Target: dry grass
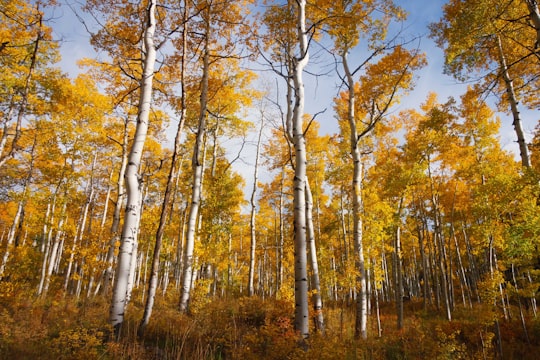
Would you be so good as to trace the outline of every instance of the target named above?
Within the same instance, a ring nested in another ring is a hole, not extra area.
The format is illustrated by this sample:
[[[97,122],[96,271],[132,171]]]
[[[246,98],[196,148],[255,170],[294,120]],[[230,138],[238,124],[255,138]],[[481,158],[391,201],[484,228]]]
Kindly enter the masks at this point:
[[[136,336],[137,325],[142,313],[142,300],[136,294],[128,312],[121,341],[111,342],[111,327],[107,324],[108,300],[103,298],[80,301],[55,294],[44,300],[35,300],[28,290],[19,290],[0,298],[0,358],[5,359],[252,359],[488,359],[495,357],[494,330],[491,320],[484,315],[490,313],[479,307],[472,311],[468,309],[456,309],[453,322],[446,321],[434,310],[426,311],[416,302],[408,303],[404,329],[397,330],[393,305],[389,304],[381,308],[382,337],[378,337],[375,316],[369,318],[370,337],[366,340],[355,340],[353,336],[354,312],[351,306],[335,306],[325,309],[326,323],[326,335],[313,334],[304,346],[299,346],[292,322],[293,304],[285,301],[244,298],[208,301],[193,315],[181,315],[176,308],[176,295],[173,291],[164,298],[158,298],[151,321],[142,339]],[[519,319],[501,323],[505,359],[526,359],[540,351],[540,320],[528,319],[530,344],[526,340]]]

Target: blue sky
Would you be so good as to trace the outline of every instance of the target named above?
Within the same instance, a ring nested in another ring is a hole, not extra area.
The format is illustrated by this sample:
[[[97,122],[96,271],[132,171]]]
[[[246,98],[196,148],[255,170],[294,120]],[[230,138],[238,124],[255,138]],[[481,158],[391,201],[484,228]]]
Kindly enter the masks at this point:
[[[422,37],[420,46],[427,56],[428,66],[417,73],[417,78],[415,90],[402,99],[401,103],[393,109],[394,113],[404,109],[415,108],[426,99],[428,92],[433,91],[437,93],[440,101],[444,101],[449,96],[460,97],[466,89],[465,85],[456,83],[453,78],[443,75],[443,53],[427,36],[429,23],[437,21],[442,16],[442,7],[446,1],[440,0],[402,0],[396,2],[407,11],[409,15],[405,24],[405,32],[412,36],[421,35]],[[62,60],[59,64],[63,70],[74,76],[81,71],[76,64],[78,60],[84,57],[95,57],[96,55],[89,43],[89,35],[71,10],[66,4],[66,0],[59,0],[61,6],[50,13],[52,19],[48,22],[53,28],[55,38],[62,40],[61,45]],[[332,99],[338,92],[337,85],[338,81],[337,76],[331,76],[315,81],[306,75],[306,112],[314,113],[327,108],[327,112],[317,119],[321,122],[321,132],[330,133],[338,132],[336,122],[331,112],[332,106]],[[512,120],[509,114],[498,114],[501,118],[502,125],[501,134],[501,145],[508,150],[517,153],[517,146],[515,140],[515,134],[511,125]],[[529,139],[539,118],[535,111],[522,111],[524,128]]]

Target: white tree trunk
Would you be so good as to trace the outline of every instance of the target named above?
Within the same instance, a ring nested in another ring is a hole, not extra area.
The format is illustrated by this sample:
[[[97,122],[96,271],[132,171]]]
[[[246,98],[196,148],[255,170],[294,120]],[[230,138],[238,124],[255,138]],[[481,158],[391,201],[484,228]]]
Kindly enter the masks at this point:
[[[89,185],[90,187],[88,196],[86,200],[85,205],[81,212],[80,218],[79,218],[76,232],[71,249],[69,258],[68,265],[65,276],[64,285],[64,291],[67,291],[75,258],[75,252],[78,244],[83,240],[84,232],[86,227],[86,223],[88,216],[88,212],[94,196],[95,191],[92,185]]]
[[[206,128],[206,123],[208,96],[209,60],[209,46],[210,26],[209,19],[207,19],[206,30],[206,37],[204,46],[203,63],[203,73],[201,81],[200,109],[198,127],[193,156],[192,160],[193,180],[191,202],[188,219],[186,240],[184,257],[183,262],[183,270],[182,285],[180,301],[180,309],[183,313],[187,311],[194,274],[193,273],[193,255],[199,210],[201,198],[204,161],[203,151]]]
[[[67,205],[67,201],[64,200],[63,208],[62,209],[56,232],[50,251],[50,254],[48,258],[48,262],[45,275],[43,284],[38,293],[38,295],[45,295],[48,291],[50,283],[50,279],[56,262],[61,237],[63,234],[63,225],[65,221]]]
[[[127,202],[121,238],[121,242],[110,310],[110,321],[118,338],[120,334],[120,329],[124,319],[128,295],[128,283],[130,276],[130,267],[137,240],[141,208],[141,188],[140,177],[138,173],[147,132],[152,94],[152,84],[154,73],[154,66],[156,58],[156,50],[154,44],[154,35],[156,27],[155,11],[157,0],[149,0],[147,11],[146,27],[144,33],[144,52],[143,75],[141,80],[140,95],[136,130],[132,147],[130,153],[125,177],[127,188]]]
[[[309,60],[305,10],[306,0],[297,0],[297,21],[299,52],[293,63],[294,105],[292,117],[292,133],[295,152],[295,172],[293,185],[294,197],[294,247],[295,251],[294,258],[295,264],[294,268],[295,274],[295,328],[303,338],[307,338],[309,334],[308,284],[307,273],[306,219],[305,212],[306,207],[305,192],[306,169],[307,164],[306,141],[303,130],[304,103],[305,99],[303,77],[303,71]]]
[[[362,166],[358,141],[359,143],[355,115],[355,98],[354,81],[348,65],[346,52],[342,54],[343,67],[347,78],[348,94],[348,114],[347,116],[350,129],[350,140],[351,152],[353,159],[353,176],[352,180],[353,210],[353,239],[355,255],[355,261],[359,274],[357,280],[359,288],[359,292],[357,297],[355,331],[355,336],[367,339],[367,290],[365,264],[363,247],[362,216],[363,207],[362,192]]]
[[[315,231],[313,221],[313,198],[308,179],[306,177],[306,215],[307,235],[307,239],[309,246],[308,255],[309,253],[309,260],[311,267],[311,285],[313,292],[312,299],[315,323],[315,327],[319,332],[324,334],[325,330],[323,311],[323,306],[318,265],[317,250],[315,239]]]
[[[181,138],[186,115],[186,102],[184,78],[185,64],[187,41],[187,2],[185,3],[183,17],[183,28],[182,33],[183,41],[181,67],[181,82],[182,86],[181,95],[181,108],[180,118],[175,136],[173,153],[162,204],[159,223],[155,238],[156,238],[154,249],[146,302],[143,316],[139,326],[138,333],[142,336],[151,316],[158,283],[160,255],[165,226],[169,213],[169,206],[172,195],[174,191],[175,181],[177,178],[179,165],[177,163],[180,150]],[[168,266],[169,262],[166,261],[167,268],[164,272],[163,291],[164,295],[168,284]]]
[[[531,166],[528,148],[525,138],[521,119],[518,107],[518,102],[515,91],[512,78],[510,77],[504,53],[500,36],[497,34],[497,42],[501,71],[503,79],[505,83],[507,95],[513,117],[513,125],[517,136],[517,140],[520,152],[521,159],[523,167],[530,168]]]
[[[253,187],[251,194],[250,202],[251,206],[250,227],[251,233],[250,256],[249,270],[248,283],[248,295],[253,297],[254,293],[254,271],[255,265],[256,245],[257,241],[256,236],[256,195],[258,179],[258,169],[259,163],[261,142],[264,126],[264,115],[261,115],[261,120],[257,143],[256,151],[256,155],[254,168]]]
[[[128,161],[128,126],[129,122],[127,118],[125,120],[123,138],[121,145],[122,147],[122,156],[117,185],[117,197],[113,215],[113,219],[111,227],[111,237],[106,258],[106,262],[107,266],[103,274],[103,281],[102,294],[106,295],[108,292],[110,283],[112,282],[113,274],[113,268],[116,246],[120,238],[118,229],[120,224],[121,210],[123,208],[125,197],[124,180],[125,182],[125,173]]]

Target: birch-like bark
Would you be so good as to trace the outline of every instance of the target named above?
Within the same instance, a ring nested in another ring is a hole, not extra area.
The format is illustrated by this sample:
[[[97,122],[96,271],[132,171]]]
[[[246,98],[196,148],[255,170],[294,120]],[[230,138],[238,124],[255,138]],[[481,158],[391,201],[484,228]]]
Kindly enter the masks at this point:
[[[458,242],[457,237],[453,223],[451,225],[451,233],[454,240],[459,269],[458,270],[458,275],[460,275],[460,281],[462,285],[464,307],[467,303],[472,310],[472,295],[471,290],[469,284],[467,280],[466,273],[463,263],[460,248]]]
[[[157,0],[149,0],[146,16],[144,35],[144,52],[143,73],[141,81],[140,94],[136,129],[132,147],[130,151],[125,177],[127,188],[127,202],[121,238],[121,242],[110,310],[110,321],[115,331],[115,334],[118,340],[124,317],[128,295],[128,281],[130,277],[130,268],[133,252],[136,247],[141,208],[141,188],[139,171],[142,154],[147,133],[152,93],[152,84],[154,73],[154,66],[156,58],[156,50],[154,44],[154,35],[156,27],[155,11]]]
[[[50,280],[57,261],[61,239],[64,234],[63,228],[66,218],[67,200],[64,196],[64,202],[61,213],[56,232],[51,249],[47,269],[43,286],[42,295],[47,294],[50,284]]]
[[[258,169],[259,163],[261,142],[264,126],[264,116],[261,116],[261,120],[256,149],[256,153],[254,169],[253,184],[253,188],[251,193],[250,202],[251,206],[250,223],[251,242],[250,247],[250,261],[249,265],[248,286],[248,295],[253,297],[254,293],[254,276],[255,260],[257,239],[256,238],[256,195],[258,179]]]
[[[357,282],[359,287],[358,291],[356,309],[355,336],[359,338],[367,339],[367,290],[363,243],[362,220],[361,215],[363,211],[362,186],[362,166],[360,152],[358,145],[359,140],[358,135],[355,116],[355,97],[354,82],[347,60],[347,55],[345,51],[342,55],[343,68],[346,76],[346,81],[348,88],[348,109],[347,118],[350,129],[350,140],[351,152],[353,160],[352,194],[353,198],[353,240],[355,255],[355,261],[358,272]]]
[[[186,60],[187,44],[187,2],[186,0],[183,15],[183,30],[182,32],[183,42],[181,62],[181,108],[180,117],[175,137],[173,153],[162,204],[159,222],[155,237],[156,240],[153,255],[148,288],[148,292],[143,316],[138,329],[139,337],[143,334],[146,326],[148,325],[152,311],[158,283],[160,255],[165,226],[169,213],[171,197],[174,191],[174,187],[178,172],[178,158],[181,146],[181,137],[185,121],[186,111],[186,99],[184,77]]]
[[[312,194],[307,177],[306,178],[306,216],[307,236],[308,248],[309,262],[311,266],[311,273],[312,299],[315,323],[315,329],[324,335],[325,329],[321,291],[317,254],[317,249],[315,239],[315,231],[313,221],[313,199]]]
[[[512,278],[514,286],[517,296],[518,305],[520,313],[520,318],[523,330],[524,330],[524,334],[528,344],[530,344],[530,340],[526,324],[526,320],[524,314],[524,313],[521,302],[521,298],[519,294],[518,284],[517,284],[514,264],[512,262],[511,266],[512,274]]]
[[[279,292],[283,282],[283,263],[285,231],[284,222],[284,189],[285,173],[285,169],[286,168],[282,167],[281,172],[280,188],[279,199],[279,225],[279,231],[277,244],[277,252],[276,281],[276,293]]]
[[[206,123],[208,96],[209,62],[210,20],[211,19],[207,18],[205,40],[204,39],[203,72],[201,82],[200,109],[198,123],[198,127],[192,160],[192,167],[193,173],[191,202],[188,219],[185,249],[183,260],[183,265],[182,284],[180,302],[180,311],[186,312],[188,307],[193,278],[193,256],[199,211],[200,206],[204,163],[204,156],[203,151],[206,128]]]
[[[303,71],[309,60],[306,26],[306,0],[297,0],[297,21],[299,53],[293,60],[294,105],[292,115],[292,129],[287,129],[292,135],[295,154],[295,172],[293,185],[294,197],[294,252],[295,292],[295,317],[294,322],[295,328],[305,340],[309,335],[308,283],[307,274],[307,255],[306,232],[305,199],[305,187],[307,160],[306,141],[303,130],[303,120],[305,96],[304,92]]]
[[[125,120],[123,138],[121,145],[122,149],[121,163],[116,188],[117,186],[117,196],[113,214],[113,219],[111,227],[111,237],[106,258],[106,262],[107,266],[103,274],[103,279],[102,294],[107,295],[113,278],[113,269],[116,246],[120,239],[120,232],[119,232],[121,213],[126,195],[124,186],[125,176],[128,160],[128,126],[129,122],[127,117]]]
[[[78,243],[82,241],[84,235],[84,231],[86,226],[86,222],[88,217],[88,212],[94,196],[95,191],[93,186],[89,183],[89,189],[87,189],[88,195],[84,206],[79,217],[75,236],[73,240],[67,267],[65,274],[64,285],[63,287],[66,292],[68,291],[68,287],[75,259],[75,252],[77,248]]]
[[[503,50],[501,38],[497,34],[497,44],[499,59],[499,64],[502,76],[505,83],[507,96],[510,106],[513,118],[513,125],[517,136],[517,140],[520,152],[522,166],[529,169],[531,166],[528,148],[525,138],[521,118],[518,107],[518,102],[514,87],[512,78],[510,76],[505,55]]]
[[[403,328],[404,306],[404,294],[403,283],[402,264],[401,241],[401,227],[399,224],[396,228],[394,251],[394,261],[395,283],[395,295],[397,318],[397,329],[400,330]]]
[[[50,201],[48,204],[44,222],[42,240],[42,249],[43,256],[41,269],[40,276],[40,280],[37,291],[37,296],[40,296],[42,293],[46,275],[47,264],[49,259],[49,255],[51,247],[52,235],[52,223],[54,220],[54,214],[56,203],[56,199],[58,190],[58,186],[53,196],[52,203]],[[50,227],[47,225],[51,225]]]

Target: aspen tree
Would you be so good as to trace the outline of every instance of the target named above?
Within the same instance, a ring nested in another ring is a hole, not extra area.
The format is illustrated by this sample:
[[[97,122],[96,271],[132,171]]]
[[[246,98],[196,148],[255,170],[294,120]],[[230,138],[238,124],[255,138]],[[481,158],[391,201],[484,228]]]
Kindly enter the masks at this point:
[[[232,117],[245,100],[228,102],[224,100],[231,97],[236,91],[225,85],[231,82],[234,83],[240,79],[244,80],[244,75],[239,76],[238,69],[234,67],[241,46],[249,45],[250,22],[246,17],[246,13],[242,2],[217,2],[210,0],[204,0],[196,4],[197,13],[193,18],[192,26],[198,29],[191,34],[196,34],[198,43],[196,54],[200,62],[200,71],[197,92],[199,97],[195,128],[195,138],[191,163],[192,173],[190,201],[187,219],[183,261],[182,286],[179,304],[181,311],[187,311],[189,307],[189,301],[191,289],[197,277],[197,269],[194,265],[198,256],[194,252],[197,234],[203,227],[203,218],[201,204],[203,197],[202,181],[205,174],[207,148],[206,144],[209,136],[218,134],[221,126],[220,121]],[[223,95],[224,99],[220,100],[219,95],[223,87],[228,94]],[[214,118],[216,123],[210,123]],[[232,70],[234,75],[228,73]],[[214,161],[214,166],[219,163]],[[229,109],[230,105],[234,110]],[[217,168],[213,166],[211,170]]]
[[[162,242],[167,218],[169,213],[171,198],[174,191],[175,181],[177,181],[179,169],[178,158],[180,156],[181,144],[181,138],[186,118],[186,114],[187,110],[186,105],[185,74],[187,46],[188,16],[189,12],[188,1],[185,1],[181,22],[183,22],[182,31],[182,53],[180,66],[181,97],[181,106],[179,122],[177,126],[173,147],[173,152],[164,194],[162,202],[158,227],[155,236],[155,243],[148,287],[148,292],[143,317],[139,325],[138,334],[142,335],[149,321],[151,315],[158,284],[159,267]]]
[[[405,17],[404,12],[391,1],[382,0],[373,2],[359,2],[323,4],[319,18],[328,17],[325,25],[334,43],[334,50],[340,58],[344,74],[342,78],[347,90],[345,110],[342,116],[346,123],[350,150],[353,164],[351,190],[352,188],[353,239],[358,288],[355,333],[357,337],[367,338],[367,324],[368,300],[364,252],[362,214],[364,212],[362,196],[362,175],[363,169],[360,146],[360,140],[369,134],[394,102],[398,89],[409,87],[410,67],[415,68],[422,65],[422,61],[417,54],[410,53],[401,47],[384,43],[389,21],[393,18],[399,20]],[[393,71],[395,78],[386,80],[386,84],[367,84],[375,78],[363,77],[365,84],[358,88],[353,76],[371,66],[373,71],[377,66],[372,65],[381,54],[390,54],[393,50],[394,58],[404,62],[403,72],[399,72],[397,65],[390,70],[391,66],[383,70],[383,61],[378,65],[383,72]],[[348,55],[358,44],[361,38],[368,38],[367,44],[373,49],[364,62],[355,68],[349,65]],[[376,18],[379,10],[386,14],[382,20]],[[357,103],[359,97],[361,102]]]
[[[484,93],[495,91],[499,99],[499,107],[510,113],[517,140],[523,168],[530,168],[530,158],[523,129],[523,120],[518,105],[528,108],[536,108],[538,103],[537,91],[538,85],[537,73],[540,67],[540,63],[534,54],[536,50],[538,31],[534,16],[531,20],[533,26],[521,20],[535,13],[533,2],[525,1],[521,2],[484,0],[480,1],[460,0],[452,0],[444,6],[442,19],[430,25],[431,35],[445,54],[445,72],[462,81],[479,78],[479,83]]]
[[[127,306],[128,290],[128,283],[130,275],[130,265],[136,255],[133,252],[136,247],[141,207],[141,178],[138,173],[148,126],[152,95],[152,82],[154,74],[154,65],[156,58],[156,51],[153,38],[156,27],[155,13],[157,2],[153,0],[149,0],[145,21],[143,55],[143,72],[141,80],[139,105],[139,111],[137,117],[137,125],[132,147],[129,155],[125,178],[127,187],[127,202],[117,267],[110,312],[110,321],[115,330],[116,337],[120,336],[120,329],[124,320],[124,314]]]
[[[191,164],[193,173],[191,199],[187,221],[185,249],[184,248],[183,262],[182,285],[180,299],[180,310],[184,312],[188,311],[188,305],[193,279],[193,260],[198,217],[201,198],[201,187],[203,174],[204,160],[204,141],[206,130],[208,95],[208,84],[210,59],[209,61],[211,27],[210,18],[210,6],[206,3],[206,7],[203,11],[204,25],[204,31],[202,62],[202,75],[200,89],[200,105],[197,129]]]
[[[294,160],[294,179],[293,183],[294,203],[294,246],[295,302],[295,317],[294,322],[295,330],[299,332],[301,337],[305,339],[309,336],[308,282],[307,276],[307,245],[306,222],[306,198],[305,189],[307,161],[306,142],[303,126],[305,95],[304,91],[303,72],[309,61],[308,44],[306,25],[306,0],[301,0],[296,2],[297,49],[296,54],[292,59],[292,80],[294,103],[290,120],[287,124],[287,133],[293,144],[295,153]]]
[[[251,210],[250,219],[250,234],[251,238],[250,251],[249,272],[248,277],[248,295],[250,296],[254,295],[254,278],[256,247],[257,242],[256,237],[256,194],[258,183],[258,176],[260,156],[260,151],[262,138],[264,127],[264,114],[261,110],[260,126],[257,141],[255,159],[253,181],[253,187],[250,199]]]

